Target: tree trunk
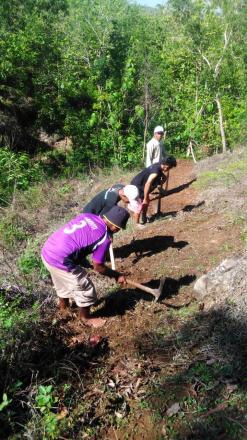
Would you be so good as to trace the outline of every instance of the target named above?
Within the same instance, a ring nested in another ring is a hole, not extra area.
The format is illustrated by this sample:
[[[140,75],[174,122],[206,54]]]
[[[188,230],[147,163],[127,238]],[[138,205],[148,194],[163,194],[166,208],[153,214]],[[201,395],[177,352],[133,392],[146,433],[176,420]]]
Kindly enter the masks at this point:
[[[147,136],[148,122],[148,116],[149,102],[148,98],[149,98],[148,88],[148,84],[146,82],[145,87],[145,94],[144,109],[145,113],[144,124],[144,130],[143,147],[143,153],[142,158],[144,162],[145,159],[146,141]]]
[[[187,148],[186,158],[187,156],[188,158],[191,153],[194,163],[197,163],[194,153],[193,147],[193,143],[191,139]]]
[[[215,100],[216,100],[219,116],[220,131],[222,143],[222,152],[225,153],[226,153],[227,149],[225,133],[224,127],[223,116],[221,104],[221,102],[218,94],[217,93]]]

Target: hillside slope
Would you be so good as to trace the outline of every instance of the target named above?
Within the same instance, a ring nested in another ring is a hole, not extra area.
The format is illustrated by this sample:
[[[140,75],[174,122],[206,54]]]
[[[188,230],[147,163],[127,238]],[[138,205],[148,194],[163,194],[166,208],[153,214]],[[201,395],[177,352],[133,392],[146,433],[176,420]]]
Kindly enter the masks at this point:
[[[200,276],[219,264],[225,258],[242,254],[244,250],[247,193],[244,187],[247,165],[246,155],[241,151],[224,157],[218,155],[195,166],[190,161],[178,160],[178,167],[171,172],[168,193],[162,200],[162,217],[149,224],[142,230],[137,230],[132,223],[114,238],[114,247],[117,269],[128,272],[128,277],[151,287],[157,287],[161,277],[166,277],[162,298],[157,304],[150,295],[128,287],[121,289],[107,279],[92,274],[101,300],[94,313],[107,318],[107,323],[96,335],[102,338],[98,345],[89,341],[96,332],[79,323],[74,312],[66,317],[60,316],[56,309],[52,287],[48,277],[38,280],[34,293],[42,303],[40,320],[25,337],[25,344],[8,369],[8,375],[14,375],[14,380],[23,382],[21,394],[13,394],[13,403],[9,405],[22,427],[13,424],[12,431],[21,439],[24,433],[40,439],[45,431],[48,438],[130,440],[187,439],[243,439],[247,429],[246,416],[247,402],[245,397],[246,377],[246,328],[242,322],[225,320],[224,307],[217,311],[203,311],[200,303],[194,301],[193,282]],[[52,385],[52,395],[58,397],[47,414],[56,414],[53,429],[35,401],[38,384]],[[66,219],[79,210],[82,188],[73,185],[73,199],[65,214]],[[11,438],[11,429],[5,425],[3,436]],[[92,192],[99,190],[97,181],[92,184]],[[155,212],[155,200],[151,206],[151,213]],[[58,219],[61,225],[63,216],[61,212]],[[40,225],[39,235],[45,235]],[[6,376],[6,368],[3,364],[2,369]],[[75,188],[80,188],[80,194],[75,192]],[[26,402],[21,407],[20,400]]]

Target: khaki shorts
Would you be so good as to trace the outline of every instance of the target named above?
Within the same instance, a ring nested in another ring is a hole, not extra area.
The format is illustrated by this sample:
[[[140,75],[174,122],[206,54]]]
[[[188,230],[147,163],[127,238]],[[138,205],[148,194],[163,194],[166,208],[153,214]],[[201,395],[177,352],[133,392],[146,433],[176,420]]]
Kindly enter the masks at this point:
[[[95,287],[91,280],[87,277],[87,273],[85,269],[80,267],[79,273],[75,274],[65,271],[59,269],[49,265],[44,259],[45,258],[41,257],[44,264],[50,273],[57,295],[61,298],[68,298],[73,299],[78,307],[88,307],[92,305],[96,302],[97,298]]]

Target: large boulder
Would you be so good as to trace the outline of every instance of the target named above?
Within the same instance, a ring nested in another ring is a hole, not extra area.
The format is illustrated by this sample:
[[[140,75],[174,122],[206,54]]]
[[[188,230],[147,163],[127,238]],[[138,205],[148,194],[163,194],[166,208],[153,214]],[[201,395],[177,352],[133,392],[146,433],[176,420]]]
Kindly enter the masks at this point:
[[[234,313],[234,315],[247,315],[247,255],[238,257],[234,257],[224,260],[220,265],[201,277],[196,281],[194,286],[195,298],[204,303],[206,309],[227,305]]]

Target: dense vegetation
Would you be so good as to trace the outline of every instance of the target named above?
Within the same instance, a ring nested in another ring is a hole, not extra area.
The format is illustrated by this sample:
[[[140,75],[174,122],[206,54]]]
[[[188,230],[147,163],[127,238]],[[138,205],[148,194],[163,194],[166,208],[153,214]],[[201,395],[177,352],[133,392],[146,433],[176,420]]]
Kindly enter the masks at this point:
[[[33,156],[40,150],[48,147],[49,165],[54,159],[54,151],[46,144],[47,135],[52,135],[54,140],[67,137],[73,142],[73,150],[62,159],[61,154],[54,160],[58,168],[66,164],[75,173],[96,164],[102,166],[117,164],[125,167],[140,164],[143,152],[143,145],[157,123],[165,124],[167,132],[167,149],[176,154],[184,154],[190,141],[194,142],[200,155],[230,148],[246,134],[246,114],[247,6],[245,0],[209,0],[171,0],[164,6],[148,9],[129,3],[125,0],[25,0],[2,0],[0,7],[0,33],[1,37],[0,54],[0,144],[16,152],[24,151]],[[1,150],[0,162],[2,170],[6,173],[6,150]]]

